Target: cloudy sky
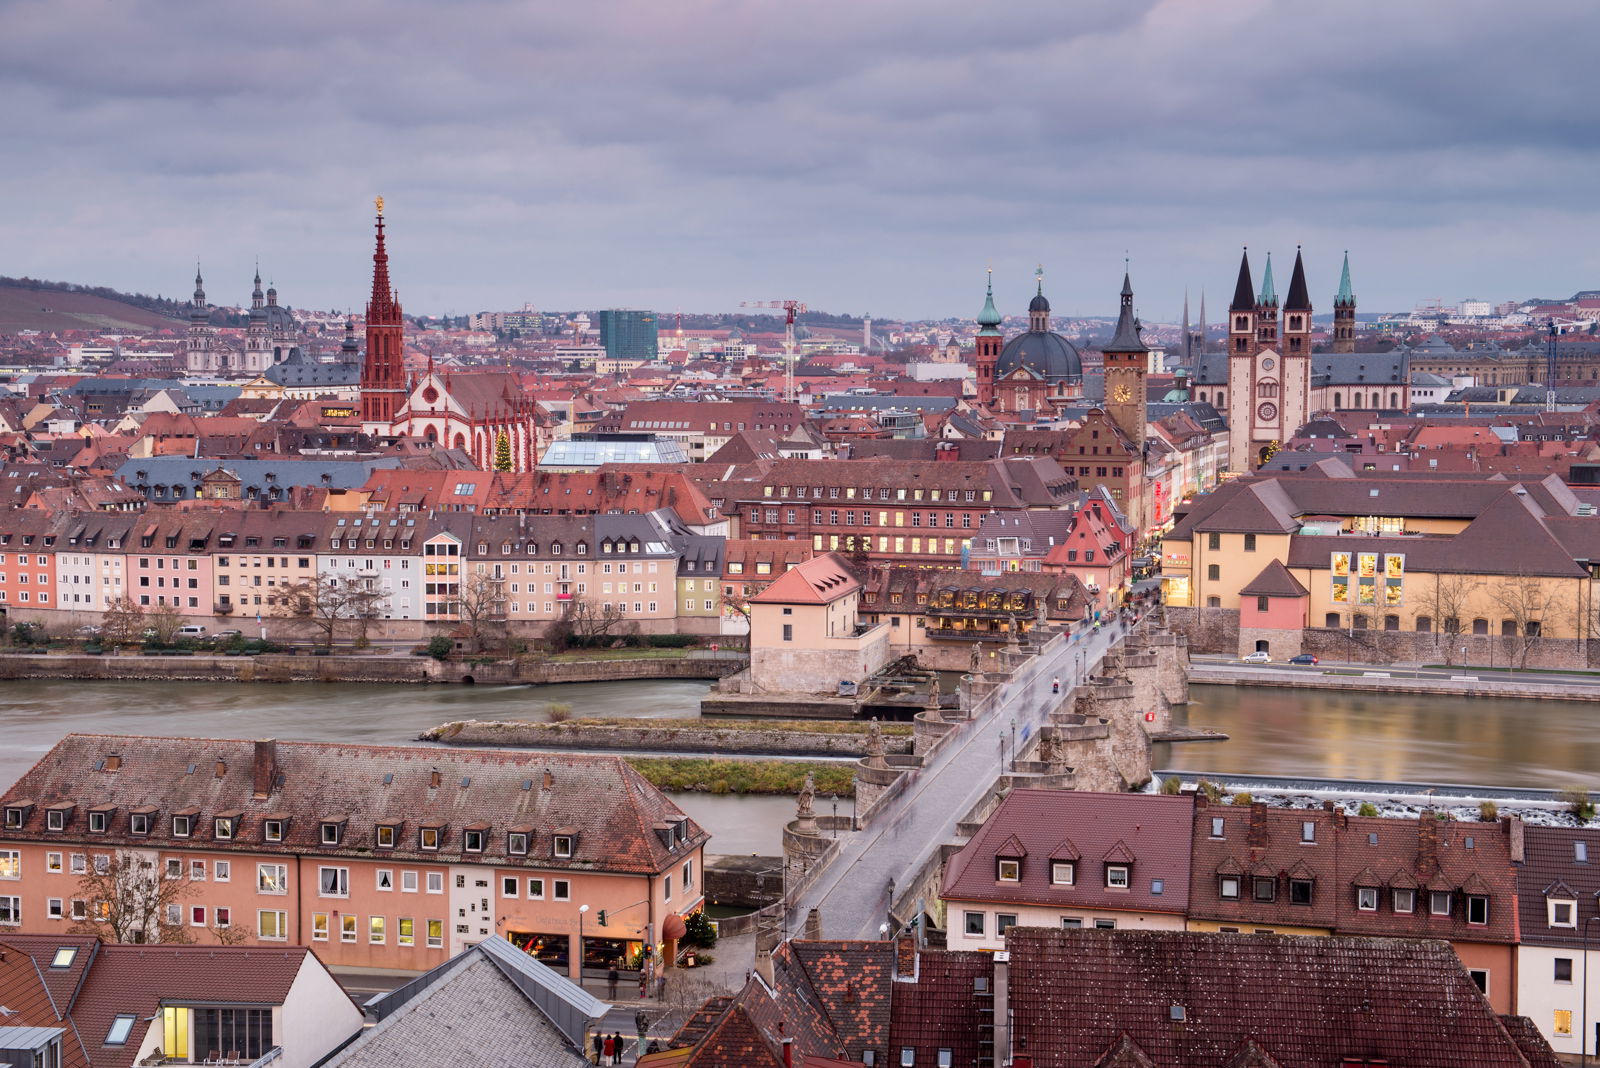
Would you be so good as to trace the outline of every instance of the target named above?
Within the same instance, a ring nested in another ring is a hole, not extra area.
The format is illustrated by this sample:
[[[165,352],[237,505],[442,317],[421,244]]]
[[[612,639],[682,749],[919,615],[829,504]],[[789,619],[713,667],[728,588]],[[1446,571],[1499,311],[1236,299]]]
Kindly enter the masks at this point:
[[[1016,0],[987,4],[948,0],[258,0],[0,0],[0,271],[185,296],[198,257],[214,302],[245,301],[255,255],[291,305],[356,306],[370,285],[371,196],[386,196],[395,280],[408,311],[458,314],[509,307],[734,310],[742,299],[798,298],[823,309],[884,317],[973,316],[991,263],[1003,312],[1023,312],[1038,261],[1058,313],[1113,314],[1125,251],[1146,318],[1175,319],[1186,287],[1215,313],[1230,295],[1240,246],[1275,254],[1282,288],[1297,243],[1306,246],[1314,304],[1327,312],[1347,247],[1363,311],[1403,309],[1425,299],[1556,297],[1600,284],[1600,110],[1589,0]]]

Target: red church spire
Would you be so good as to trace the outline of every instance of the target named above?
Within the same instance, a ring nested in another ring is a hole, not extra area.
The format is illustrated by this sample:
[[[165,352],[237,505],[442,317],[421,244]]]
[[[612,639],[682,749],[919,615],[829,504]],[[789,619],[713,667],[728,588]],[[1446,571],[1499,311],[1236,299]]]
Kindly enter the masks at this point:
[[[373,291],[367,309],[366,324],[367,346],[361,380],[362,420],[378,433],[386,433],[405,400],[406,390],[403,362],[403,324],[401,308],[390,284],[384,230],[383,199],[379,196],[376,200],[376,243],[373,258]]]

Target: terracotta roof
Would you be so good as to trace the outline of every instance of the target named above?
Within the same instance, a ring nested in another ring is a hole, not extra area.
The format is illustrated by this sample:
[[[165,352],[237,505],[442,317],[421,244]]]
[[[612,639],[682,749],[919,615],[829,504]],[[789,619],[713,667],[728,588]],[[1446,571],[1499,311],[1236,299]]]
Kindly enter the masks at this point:
[[[74,734],[63,739],[7,792],[6,798],[31,798],[38,806],[20,830],[6,830],[7,840],[69,839],[84,833],[75,820],[64,835],[45,832],[43,805],[69,801],[80,811],[110,805],[120,814],[138,806],[152,806],[160,813],[152,836],[131,836],[127,819],[114,815],[102,840],[109,846],[147,846],[171,840],[169,814],[189,809],[201,813],[188,843],[214,850],[371,856],[378,824],[396,826],[396,858],[507,865],[532,861],[543,867],[635,873],[660,871],[685,853],[683,844],[670,850],[653,827],[688,817],[621,758],[486,750]],[[525,826],[534,828],[527,858],[508,855],[505,830]],[[490,829],[483,854],[463,853],[461,827],[482,824]],[[232,839],[216,840],[210,819],[218,814],[236,810],[244,815]],[[566,826],[578,829],[571,859],[553,857],[552,834]],[[420,850],[417,831],[421,821],[444,828],[440,850]],[[281,814],[290,817],[280,843],[263,840],[263,819]],[[321,843],[323,821],[346,822],[338,845]],[[693,820],[687,822],[689,850],[709,838]]]
[[[1274,559],[1244,587],[1240,591],[1240,595],[1294,598],[1309,596],[1309,592],[1284,566],[1280,561]]]
[[[975,836],[947,862],[941,896],[950,901],[989,902],[1183,914],[1189,902],[1192,797],[1041,790],[1015,791],[1006,797]],[[1067,836],[1080,855],[1072,885],[1053,884],[1049,857],[1060,845]],[[1005,843],[1014,840],[1027,848],[1018,882],[1001,882],[997,880],[996,857],[1017,855],[1014,844],[1008,853]],[[1128,890],[1106,888],[1103,864],[1131,864]]]
[[[827,553],[795,565],[749,599],[751,603],[776,604],[828,604],[861,589],[861,585],[836,553]]]
[[[1228,935],[1159,931],[1069,931],[1015,927],[1006,932],[1015,1041],[1025,1046],[1037,1068],[1146,1064],[1192,1068],[1236,1068],[1241,1065],[1336,1065],[1356,1056],[1361,1064],[1450,1065],[1456,1068],[1526,1068],[1528,1061],[1444,941]],[[1267,1059],[1239,1059],[1252,1042]],[[1121,1045],[1125,1059],[1108,1059]]]
[[[979,952],[923,952],[917,960],[915,981],[893,983],[893,1018],[888,1037],[889,1064],[899,1064],[899,1051],[911,1047],[917,1065],[937,1065],[938,1050],[950,1049],[954,1065],[976,1065],[991,1048],[989,1028],[993,1025],[992,975],[994,963],[992,954]],[[987,996],[976,989],[980,979],[991,993]]]

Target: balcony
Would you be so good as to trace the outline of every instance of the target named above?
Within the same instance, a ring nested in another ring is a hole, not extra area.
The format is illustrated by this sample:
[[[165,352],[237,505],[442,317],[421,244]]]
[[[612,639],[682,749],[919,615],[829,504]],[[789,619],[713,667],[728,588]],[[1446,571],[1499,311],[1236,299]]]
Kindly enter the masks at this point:
[[[931,639],[1006,642],[1012,633],[1016,633],[1020,641],[1026,631],[989,630],[976,628],[940,628],[928,627],[924,633]]]
[[[232,614],[235,610],[235,605],[231,602],[218,602],[214,604],[213,611],[214,615],[224,616]]]

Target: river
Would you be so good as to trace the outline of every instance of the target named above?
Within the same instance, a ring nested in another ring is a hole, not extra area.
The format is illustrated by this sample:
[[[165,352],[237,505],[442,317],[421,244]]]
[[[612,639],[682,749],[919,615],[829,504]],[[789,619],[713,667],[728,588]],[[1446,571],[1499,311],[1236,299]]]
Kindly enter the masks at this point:
[[[1231,736],[1226,742],[1158,746],[1155,766],[1204,772],[1388,779],[1556,788],[1580,781],[1595,789],[1600,752],[1594,704],[1500,699],[1456,700],[1433,696],[1197,686],[1189,709],[1177,711],[1175,722],[1218,728]],[[355,684],[248,684],[26,681],[0,682],[0,784],[9,785],[69,731],[242,738],[275,737],[381,744],[410,744],[423,729],[454,719],[541,718],[548,703],[567,703],[575,717],[693,718],[709,683],[690,680],[608,682],[527,687],[388,686]],[[713,834],[715,852],[777,854],[781,825],[793,815],[792,798],[679,794],[676,801]]]
[[[1389,694],[1202,685],[1191,687],[1191,704],[1174,712],[1174,723],[1215,728],[1231,736],[1228,741],[1158,745],[1153,756],[1156,767],[1199,772],[1411,781],[1557,789],[1574,784],[1600,788],[1600,716],[1595,703],[1504,698],[1482,699],[1409,694]]]

